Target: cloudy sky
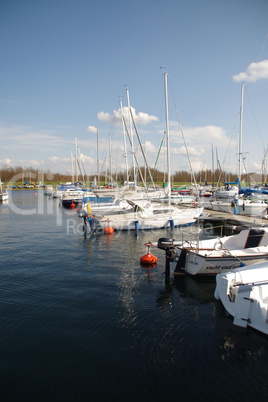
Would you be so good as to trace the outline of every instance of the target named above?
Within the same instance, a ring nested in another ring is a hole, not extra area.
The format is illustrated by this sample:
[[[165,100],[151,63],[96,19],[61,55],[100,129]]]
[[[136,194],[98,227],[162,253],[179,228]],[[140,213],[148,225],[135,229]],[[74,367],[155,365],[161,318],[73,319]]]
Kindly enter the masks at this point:
[[[171,167],[172,171],[190,170],[185,144],[189,152],[192,169],[198,170],[205,166],[212,169],[212,152],[226,169],[233,172],[237,170],[237,141],[240,129],[239,117],[241,98],[241,85],[245,82],[243,117],[243,131],[242,152],[247,171],[260,171],[268,141],[268,23],[268,0],[154,0],[118,1],[102,0],[95,2],[88,0],[11,0],[0,4],[1,63],[0,70],[0,166],[31,166],[45,171],[71,173],[71,156],[75,154],[75,137],[87,175],[96,173],[97,138],[99,138],[99,156],[101,169],[111,160],[112,169],[125,168],[123,133],[120,100],[127,120],[127,87],[135,121],[150,166],[154,166],[165,131],[165,104],[163,66],[168,74]],[[164,143],[156,167],[165,169]],[[129,166],[131,162],[130,146],[127,138]],[[138,142],[134,134],[134,145],[136,150]]]

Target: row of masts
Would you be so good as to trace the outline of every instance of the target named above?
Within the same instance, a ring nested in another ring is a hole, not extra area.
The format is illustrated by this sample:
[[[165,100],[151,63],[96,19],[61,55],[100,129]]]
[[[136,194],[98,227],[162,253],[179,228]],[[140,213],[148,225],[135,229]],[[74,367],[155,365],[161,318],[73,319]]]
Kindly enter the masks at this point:
[[[137,157],[138,148],[139,146],[144,160],[144,173],[147,170],[150,177],[150,183],[155,188],[153,179],[150,168],[149,168],[145,153],[134,119],[130,102],[129,91],[127,87],[126,88],[128,115],[128,122],[126,121],[126,117],[123,109],[122,100],[120,97],[120,105],[122,125],[123,135],[123,142],[124,150],[123,154],[125,165],[125,172],[126,178],[125,182],[129,184],[130,180],[127,143],[127,136],[129,141],[132,159],[133,184],[136,189],[137,186],[137,170],[139,170],[140,176],[144,186],[146,189],[146,184],[140,169]],[[166,151],[165,155],[166,161],[167,186],[166,187],[167,193],[170,193],[171,187],[170,149],[169,142],[169,125],[168,102],[167,79],[168,74],[164,71],[165,105],[165,111],[166,123],[164,136],[166,147]],[[243,120],[244,82],[241,88],[240,121],[240,128],[238,138],[238,152],[237,150],[238,158],[238,175],[239,181],[241,181],[242,167],[244,160],[242,150],[242,138]],[[97,167],[96,184],[99,188],[100,182],[100,176],[102,172],[100,172],[99,147],[99,129],[96,129],[97,135]],[[76,140],[75,149],[76,147],[75,162],[75,180],[78,181],[78,162],[79,154],[78,156],[77,138]],[[109,135],[110,172],[112,183],[112,169],[111,146],[111,139]],[[133,127],[139,144],[135,151],[134,146]],[[104,160],[107,161],[107,156]]]

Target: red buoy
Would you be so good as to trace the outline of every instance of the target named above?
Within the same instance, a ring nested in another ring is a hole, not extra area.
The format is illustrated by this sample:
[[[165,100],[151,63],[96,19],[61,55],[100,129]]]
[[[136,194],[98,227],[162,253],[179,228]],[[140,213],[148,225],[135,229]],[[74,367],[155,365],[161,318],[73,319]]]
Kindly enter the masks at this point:
[[[145,265],[153,265],[157,263],[157,257],[153,255],[149,252],[147,254],[141,257],[140,258],[140,262]]]
[[[104,234],[112,234],[114,231],[114,229],[109,226],[107,226],[107,227],[103,229]]]

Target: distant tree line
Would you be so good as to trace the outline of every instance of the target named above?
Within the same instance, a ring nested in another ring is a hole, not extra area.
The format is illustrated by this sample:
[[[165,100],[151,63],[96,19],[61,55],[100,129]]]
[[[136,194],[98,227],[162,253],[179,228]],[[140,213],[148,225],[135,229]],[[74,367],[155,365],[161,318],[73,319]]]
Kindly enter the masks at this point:
[[[0,171],[0,177],[3,183],[15,182],[15,184],[29,182],[39,183],[39,182],[47,184],[52,183],[64,183],[73,181],[71,174],[52,173],[48,170],[44,171],[31,167],[24,168],[20,166],[13,167],[5,166]],[[218,170],[213,171],[209,170],[195,172],[195,180],[197,184],[200,183],[216,184],[225,181],[233,182],[237,179],[237,175],[230,173],[226,174]],[[99,181],[102,183],[107,183],[112,182],[123,183],[126,179],[126,171],[121,171],[112,175],[112,177],[109,171],[104,174],[102,174]],[[171,176],[171,183],[191,183],[195,181],[190,172],[183,170],[175,172]],[[161,171],[151,169],[151,175],[153,178],[154,182],[158,184],[167,182],[167,174]],[[150,181],[150,173],[143,167],[137,173],[137,182],[142,183],[142,176],[148,185]],[[80,174],[78,180],[92,182],[94,179],[95,175],[90,175],[83,178]],[[241,176],[241,181],[248,182],[250,174]],[[129,181],[134,181],[133,176],[133,170],[128,171]]]

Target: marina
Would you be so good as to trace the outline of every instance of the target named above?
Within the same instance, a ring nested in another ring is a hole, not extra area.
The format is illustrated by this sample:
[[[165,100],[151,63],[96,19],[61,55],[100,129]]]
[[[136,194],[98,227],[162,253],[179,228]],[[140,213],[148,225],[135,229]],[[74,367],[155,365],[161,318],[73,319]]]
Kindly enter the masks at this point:
[[[267,27],[268,1],[250,2],[174,1],[96,2],[67,0],[63,2],[3,2],[1,28],[3,40],[1,48],[0,189],[0,362],[0,402],[161,402],[172,401],[267,402],[268,330],[268,161],[267,125],[268,40]]]
[[[233,320],[225,311],[220,301],[214,298],[216,279],[199,281],[189,277],[176,281],[171,274],[168,280],[165,276],[165,262],[162,250],[155,248],[154,253],[159,259],[154,267],[142,267],[139,259],[146,251],[144,244],[147,240],[156,241],[162,236],[179,239],[182,232],[181,228],[140,231],[115,232],[111,235],[95,234],[91,239],[83,236],[82,225],[76,210],[62,208],[56,199],[45,197],[41,189],[36,196],[34,190],[10,191],[9,203],[0,205],[1,238],[0,247],[3,264],[0,271],[1,305],[1,342],[2,356],[0,366],[2,387],[0,391],[1,399],[7,401],[25,399],[43,401],[87,401],[91,399],[98,402],[111,400],[111,396],[119,401],[152,401],[173,398],[214,401],[219,388],[224,382],[224,395],[219,395],[218,400],[250,400],[267,401],[268,389],[264,375],[268,361],[268,348],[267,337],[251,328],[241,328],[233,326]],[[213,234],[211,227],[206,235],[217,235],[219,228]],[[234,388],[239,388],[239,396],[234,396]],[[192,231],[197,229],[196,224],[186,229]]]

